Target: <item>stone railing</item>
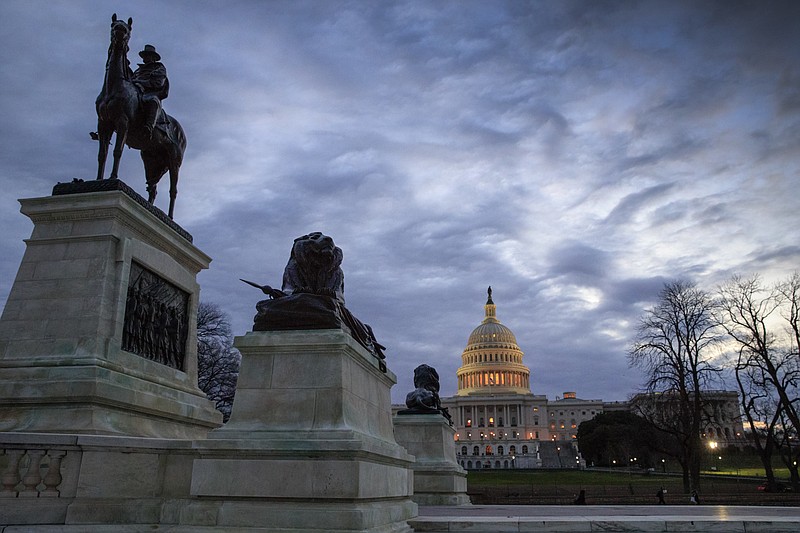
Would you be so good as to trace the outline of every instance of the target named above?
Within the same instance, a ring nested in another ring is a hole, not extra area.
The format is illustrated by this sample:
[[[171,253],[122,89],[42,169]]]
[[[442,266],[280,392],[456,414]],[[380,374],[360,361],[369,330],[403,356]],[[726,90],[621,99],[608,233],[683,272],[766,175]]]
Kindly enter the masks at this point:
[[[51,497],[57,497],[61,495],[59,488],[63,481],[62,470],[62,460],[68,454],[66,449],[48,449],[28,447],[9,447],[5,445],[0,451],[0,498]]]

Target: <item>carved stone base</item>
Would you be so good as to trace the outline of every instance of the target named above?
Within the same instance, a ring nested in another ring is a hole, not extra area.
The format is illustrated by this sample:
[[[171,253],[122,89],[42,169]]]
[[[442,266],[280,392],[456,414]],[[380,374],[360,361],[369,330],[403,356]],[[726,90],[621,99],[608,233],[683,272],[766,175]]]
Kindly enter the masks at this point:
[[[195,321],[199,289],[195,275],[211,261],[204,253],[192,245],[185,232],[179,232],[141,204],[143,200],[127,188],[116,187],[111,190],[70,194],[71,190],[54,196],[21,200],[22,211],[35,225],[0,321],[0,431],[49,432],[187,438],[198,438],[221,424],[221,417],[197,386]],[[154,275],[184,295],[180,354],[172,344],[168,352],[173,367],[156,361],[156,354],[148,352],[146,357],[122,350],[129,283],[134,262]]]
[[[258,303],[257,308],[258,312],[254,319],[253,331],[260,331],[341,329],[344,325],[335,302],[333,298],[310,294],[301,293],[286,296],[281,298],[264,300]]]
[[[319,330],[332,329],[341,330],[347,333],[379,360],[379,366],[382,371],[386,370],[383,348],[374,337],[372,330],[358,319],[341,303],[332,297],[305,293],[298,293],[277,298],[260,301],[256,306],[258,312],[254,319],[253,331]]]
[[[418,505],[465,505],[471,503],[467,494],[466,471],[457,464],[454,440],[455,431],[441,414],[408,414],[394,416],[394,425],[397,442],[417,459],[412,468],[414,472],[414,494],[412,498]]]

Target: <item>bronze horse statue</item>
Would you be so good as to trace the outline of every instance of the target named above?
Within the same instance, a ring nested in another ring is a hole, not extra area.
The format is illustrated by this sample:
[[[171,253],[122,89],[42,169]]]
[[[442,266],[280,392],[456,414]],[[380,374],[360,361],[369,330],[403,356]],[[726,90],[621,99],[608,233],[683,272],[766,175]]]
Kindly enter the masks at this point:
[[[140,151],[144,166],[149,202],[153,204],[157,193],[157,184],[168,170],[170,177],[170,200],[168,216],[173,218],[179,172],[186,146],[186,138],[180,123],[160,109],[156,125],[150,137],[145,127],[145,114],[141,104],[142,92],[132,81],[132,73],[127,57],[129,41],[133,19],[129,18],[127,22],[118,20],[115,13],[112,18],[110,43],[103,87],[96,101],[96,108],[98,119],[98,131],[91,134],[92,138],[99,141],[98,166],[97,180],[102,180],[112,134],[117,133],[113,156],[113,166],[110,179],[117,179],[120,160],[125,144]]]

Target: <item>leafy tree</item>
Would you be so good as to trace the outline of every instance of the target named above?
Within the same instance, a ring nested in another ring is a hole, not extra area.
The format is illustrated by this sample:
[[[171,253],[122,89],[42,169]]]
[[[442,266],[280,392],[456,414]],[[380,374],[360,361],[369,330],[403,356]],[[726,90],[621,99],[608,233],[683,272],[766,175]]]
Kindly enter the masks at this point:
[[[663,449],[655,447],[656,443],[663,443],[659,436],[657,431],[647,420],[628,411],[613,411],[606,413],[602,413],[590,420],[582,422],[579,426],[577,435],[579,447],[584,458],[588,462],[603,466],[610,466],[613,460],[617,460],[619,464],[630,464],[630,458],[637,458],[637,463],[641,466],[653,466],[653,452],[660,452],[664,453]]]
[[[714,304],[709,294],[690,282],[676,281],[665,284],[659,295],[658,302],[642,316],[628,354],[629,364],[645,371],[644,394],[637,395],[632,403],[635,414],[642,416],[661,431],[675,439],[678,444],[677,458],[682,467],[684,488],[688,492],[699,487],[701,460],[703,452],[701,433],[704,424],[706,407],[702,391],[710,388],[722,370],[713,361],[712,348],[720,340],[713,314]]]
[[[215,405],[222,414],[224,423],[229,419],[233,403],[241,360],[241,355],[233,346],[233,338],[229,317],[217,304],[202,302],[198,305],[197,328],[198,376],[198,386]]]

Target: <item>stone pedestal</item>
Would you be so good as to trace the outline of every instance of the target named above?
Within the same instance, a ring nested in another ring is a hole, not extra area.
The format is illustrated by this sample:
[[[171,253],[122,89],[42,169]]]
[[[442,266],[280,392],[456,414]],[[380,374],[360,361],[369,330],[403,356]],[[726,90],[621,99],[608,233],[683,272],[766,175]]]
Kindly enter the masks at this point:
[[[190,243],[192,238],[119,181],[104,180],[93,187],[105,190],[21,200],[21,211],[33,221],[34,228],[0,322],[0,431],[121,435],[174,438],[198,438],[220,425],[221,417],[197,387],[196,344],[196,314],[199,292],[195,274],[209,266],[210,258]],[[132,269],[162,281],[185,297],[181,350],[172,349],[172,367],[122,349],[127,300]]]
[[[454,440],[455,431],[441,414],[410,414],[394,416],[394,429],[397,442],[416,458],[413,468],[414,474],[414,494],[412,499],[420,505],[464,505],[471,503],[466,493],[467,489],[466,471],[457,464]]]
[[[377,359],[342,330],[315,330],[307,331],[252,332],[234,342],[242,355],[242,365],[230,422],[209,434],[209,439],[197,443],[201,458],[194,461],[191,486],[192,505],[182,511],[180,524],[232,528],[258,524],[276,531],[305,531],[336,532],[343,531],[388,532],[412,531],[405,521],[417,515],[417,506],[411,500],[413,477],[410,467],[414,459],[395,442],[391,418],[390,387],[397,382],[392,372],[381,372]]]
[[[257,531],[263,533],[322,532],[412,533],[407,521],[417,516],[417,506],[411,499],[413,484],[412,457],[394,440],[389,391],[395,381],[394,374],[380,372],[377,359],[341,330],[249,333],[235,342],[244,357],[231,422],[204,438],[191,440],[100,435],[64,435],[0,431],[0,528],[11,523],[20,531],[84,533],[93,532],[169,531],[177,533]]]

